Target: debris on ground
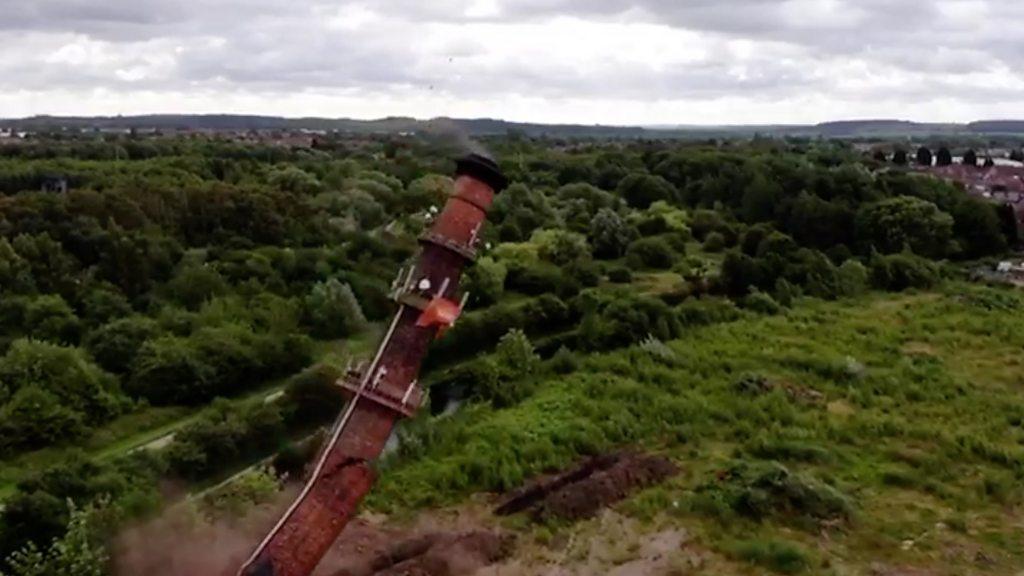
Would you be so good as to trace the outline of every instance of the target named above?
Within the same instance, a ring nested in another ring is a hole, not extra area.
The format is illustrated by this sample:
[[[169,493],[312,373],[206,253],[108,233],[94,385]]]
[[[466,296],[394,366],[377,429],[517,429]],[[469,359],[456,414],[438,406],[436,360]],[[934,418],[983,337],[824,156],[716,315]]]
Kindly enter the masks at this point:
[[[470,576],[481,568],[502,560],[511,553],[511,537],[490,531],[473,529],[460,532],[430,531],[419,533],[406,533],[399,530],[383,528],[361,519],[348,527],[317,573],[332,576]]]
[[[593,457],[562,473],[540,478],[509,494],[495,510],[497,515],[508,515],[528,510],[537,522],[553,518],[576,520],[593,517],[602,509],[627,497],[630,493],[659,483],[676,474],[679,470],[668,458],[625,451]]]

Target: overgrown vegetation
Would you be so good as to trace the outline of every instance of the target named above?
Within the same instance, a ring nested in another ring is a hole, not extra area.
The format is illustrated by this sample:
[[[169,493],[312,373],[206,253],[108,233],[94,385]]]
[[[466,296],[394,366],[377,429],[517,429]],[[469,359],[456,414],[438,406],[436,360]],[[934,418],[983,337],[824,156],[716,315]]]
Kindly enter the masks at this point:
[[[475,491],[505,491],[532,475],[616,446],[640,443],[673,456],[688,473],[625,504],[638,517],[666,516],[704,531],[707,544],[721,555],[784,573],[811,572],[827,561],[813,546],[823,531],[851,550],[887,550],[935,517],[958,519],[960,539],[1013,566],[1023,561],[997,511],[1021,505],[1023,408],[1014,394],[1024,312],[1019,294],[950,281],[962,260],[1000,255],[1015,242],[994,209],[951,185],[901,169],[879,170],[845,144],[764,142],[705,145],[658,142],[565,142],[508,137],[489,142],[515,184],[497,198],[480,245],[481,257],[465,276],[472,307],[432,350],[422,374],[442,420],[425,416],[407,424],[369,505],[390,511],[450,503]],[[341,343],[372,342],[372,325],[389,317],[388,285],[451,187],[448,159],[455,150],[414,138],[350,141],[338,136],[307,150],[267,149],[199,139],[46,142],[4,151],[0,165],[0,375],[0,478],[14,480],[0,518],[0,553],[15,576],[64,565],[60,550],[72,550],[102,574],[105,556],[94,545],[122,521],[160,508],[158,484],[167,478],[201,487],[284,449],[276,464],[294,474],[313,450],[294,444],[333,418],[344,402],[336,386],[337,362],[312,364]],[[220,513],[236,512],[275,484],[262,475],[209,506]],[[878,514],[878,508],[910,491],[929,514]],[[65,174],[68,193],[39,191],[44,174]],[[113,518],[104,528],[87,528],[96,514]],[[127,450],[164,438],[156,449]]]

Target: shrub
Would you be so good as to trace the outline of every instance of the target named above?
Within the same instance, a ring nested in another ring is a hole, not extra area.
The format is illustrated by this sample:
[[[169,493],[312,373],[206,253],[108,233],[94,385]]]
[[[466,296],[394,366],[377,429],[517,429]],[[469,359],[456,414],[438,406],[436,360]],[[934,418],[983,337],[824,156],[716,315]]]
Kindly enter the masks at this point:
[[[629,284],[633,279],[631,271],[627,267],[617,266],[608,271],[608,279],[612,282],[620,284]]]
[[[114,373],[127,373],[139,350],[146,341],[157,336],[160,331],[158,325],[154,320],[141,316],[134,316],[116,320],[97,329],[88,334],[85,340],[85,346],[102,367]]]
[[[39,549],[34,542],[27,543],[26,547],[12,554],[7,560],[11,570],[11,576],[42,576],[64,574],[79,576],[106,576],[109,560],[103,542],[103,510],[92,505],[79,509],[72,503],[70,507],[70,518],[64,535],[54,540],[47,549]]]
[[[540,360],[527,336],[520,330],[513,329],[501,338],[493,356],[483,360],[473,374],[476,380],[471,384],[476,396],[488,401],[498,408],[504,408],[517,404],[530,395],[535,388],[535,378],[539,373]]]
[[[710,253],[717,253],[723,251],[725,247],[725,238],[720,232],[712,232],[707,235],[703,244],[703,251]]]
[[[36,449],[55,444],[81,438],[88,430],[83,421],[85,415],[63,405],[57,396],[34,385],[27,385],[20,388],[9,401],[0,408],[0,454],[15,450]]]
[[[932,262],[908,252],[885,256],[876,254],[871,260],[870,265],[871,281],[872,285],[879,289],[897,292],[910,288],[927,289],[938,283],[939,279],[938,267]]]
[[[548,263],[540,263],[531,265],[510,267],[506,282],[506,288],[526,295],[537,296],[545,294],[554,294],[564,298],[570,297],[579,292],[580,286],[574,279],[568,276],[559,268]]]
[[[57,295],[44,295],[29,301],[24,310],[24,325],[27,333],[32,337],[57,343],[74,344],[79,341],[80,322],[71,308],[63,298]]]
[[[324,282],[320,282],[313,286],[305,301],[306,316],[315,336],[322,338],[337,338],[351,335],[363,329],[366,325],[366,320],[358,301],[349,285],[343,284],[334,277]]]
[[[547,362],[547,368],[556,374],[568,374],[576,371],[579,367],[579,360],[576,354],[564,346],[562,346],[556,352]]]
[[[566,271],[571,277],[583,287],[590,288],[598,286],[601,280],[601,267],[596,263],[588,261],[577,261],[567,266]]]
[[[627,260],[630,266],[635,269],[651,268],[656,269],[670,269],[675,261],[676,255],[666,240],[658,237],[638,239],[630,245],[626,253]]]
[[[812,564],[811,558],[803,548],[791,542],[772,540],[765,541],[759,540],[745,540],[730,544],[727,551],[733,556],[739,559],[768,569],[781,574],[798,574],[809,568]]]
[[[593,248],[593,255],[598,258],[617,258],[622,256],[629,245],[637,236],[637,231],[627,223],[625,219],[613,210],[606,208],[602,208],[591,221],[589,231],[588,238]]]
[[[305,370],[289,379],[282,402],[286,408],[289,424],[295,426],[305,426],[318,425],[333,420],[345,404],[345,393],[336,383],[342,375],[342,371],[336,367],[328,364],[320,363]]]
[[[17,340],[0,360],[0,404],[2,404],[8,448],[39,444],[39,440],[32,440],[32,433],[43,434],[51,440],[57,440],[64,432],[76,438],[82,431],[81,424],[91,426],[108,420],[123,411],[126,403],[118,388],[116,379],[91,362],[80,349],[29,340]]]
[[[777,462],[741,462],[734,465],[715,479],[700,486],[696,491],[697,507],[706,511],[717,511],[717,503],[724,503],[730,512],[755,520],[774,518],[793,523],[804,529],[815,530],[821,522],[848,519],[852,513],[852,507],[847,497],[837,490],[810,477],[793,473]]]
[[[702,298],[686,300],[676,308],[676,315],[680,324],[684,326],[703,326],[734,321],[741,316],[741,312],[732,301],[724,298]]]
[[[208,477],[250,457],[263,455],[281,444],[285,437],[284,419],[278,406],[260,402],[239,410],[226,401],[218,400],[207,409],[198,420],[176,433],[174,438],[166,453],[170,470],[180,477],[194,480]]]
[[[617,194],[626,200],[629,205],[635,208],[645,209],[655,202],[660,201],[675,201],[677,194],[675,187],[669,182],[660,176],[655,176],[644,173],[631,173],[621,180],[617,188]]]
[[[589,260],[591,256],[591,250],[585,237],[581,234],[564,230],[543,230],[535,233],[531,238],[531,243],[538,245],[538,257],[557,266],[564,266],[584,260]]]
[[[472,303],[476,305],[487,306],[493,304],[498,301],[504,291],[508,270],[505,265],[489,257],[484,257],[477,260],[466,272],[464,289],[469,292]]]
[[[754,291],[742,299],[740,303],[742,308],[761,314],[770,315],[778,314],[783,309],[780,305],[770,294],[758,291]]]
[[[857,214],[857,225],[858,235],[882,253],[892,253],[901,251],[905,246],[909,246],[915,253],[938,257],[946,254],[953,230],[954,220],[950,215],[939,210],[934,203],[911,196],[898,196],[863,206]]]
[[[206,362],[201,353],[185,338],[173,336],[166,336],[146,342],[139,351],[132,365],[131,376],[127,383],[128,392],[135,397],[143,398],[155,405],[197,405],[205,403],[216,395],[215,385],[216,375],[214,368]]]
[[[857,261],[851,259],[844,262],[838,269],[839,288],[838,293],[839,296],[850,297],[861,295],[868,289],[868,270],[864,265]]]
[[[191,310],[196,310],[205,302],[213,297],[227,294],[229,287],[227,282],[215,268],[209,265],[186,265],[178,270],[166,287],[166,291],[171,299]]]

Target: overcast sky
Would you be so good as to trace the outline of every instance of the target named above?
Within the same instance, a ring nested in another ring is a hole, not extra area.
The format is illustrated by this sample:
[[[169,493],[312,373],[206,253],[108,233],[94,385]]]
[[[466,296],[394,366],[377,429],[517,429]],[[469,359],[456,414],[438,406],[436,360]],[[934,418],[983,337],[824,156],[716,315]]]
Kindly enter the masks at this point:
[[[522,121],[627,124],[809,123],[835,119],[892,118],[939,121],[1024,117],[1024,0],[376,0],[362,2],[307,0],[0,0],[0,118],[40,114],[111,114],[216,112],[370,118],[390,115],[488,117]]]

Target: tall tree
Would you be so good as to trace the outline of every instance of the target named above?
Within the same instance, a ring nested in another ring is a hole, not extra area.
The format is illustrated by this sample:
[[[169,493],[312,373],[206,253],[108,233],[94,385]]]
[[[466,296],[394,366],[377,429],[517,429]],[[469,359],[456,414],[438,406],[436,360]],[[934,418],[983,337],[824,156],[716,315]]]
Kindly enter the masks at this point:
[[[977,167],[978,162],[978,158],[976,153],[973,149],[969,149],[963,156],[962,163],[967,166]]]
[[[949,149],[945,147],[943,147],[938,150],[936,157],[936,166],[947,166],[952,165],[953,161],[952,159],[952,155]]]
[[[918,165],[923,166],[932,166],[933,160],[933,155],[930,149],[922,145],[917,151],[916,156],[916,161]]]

